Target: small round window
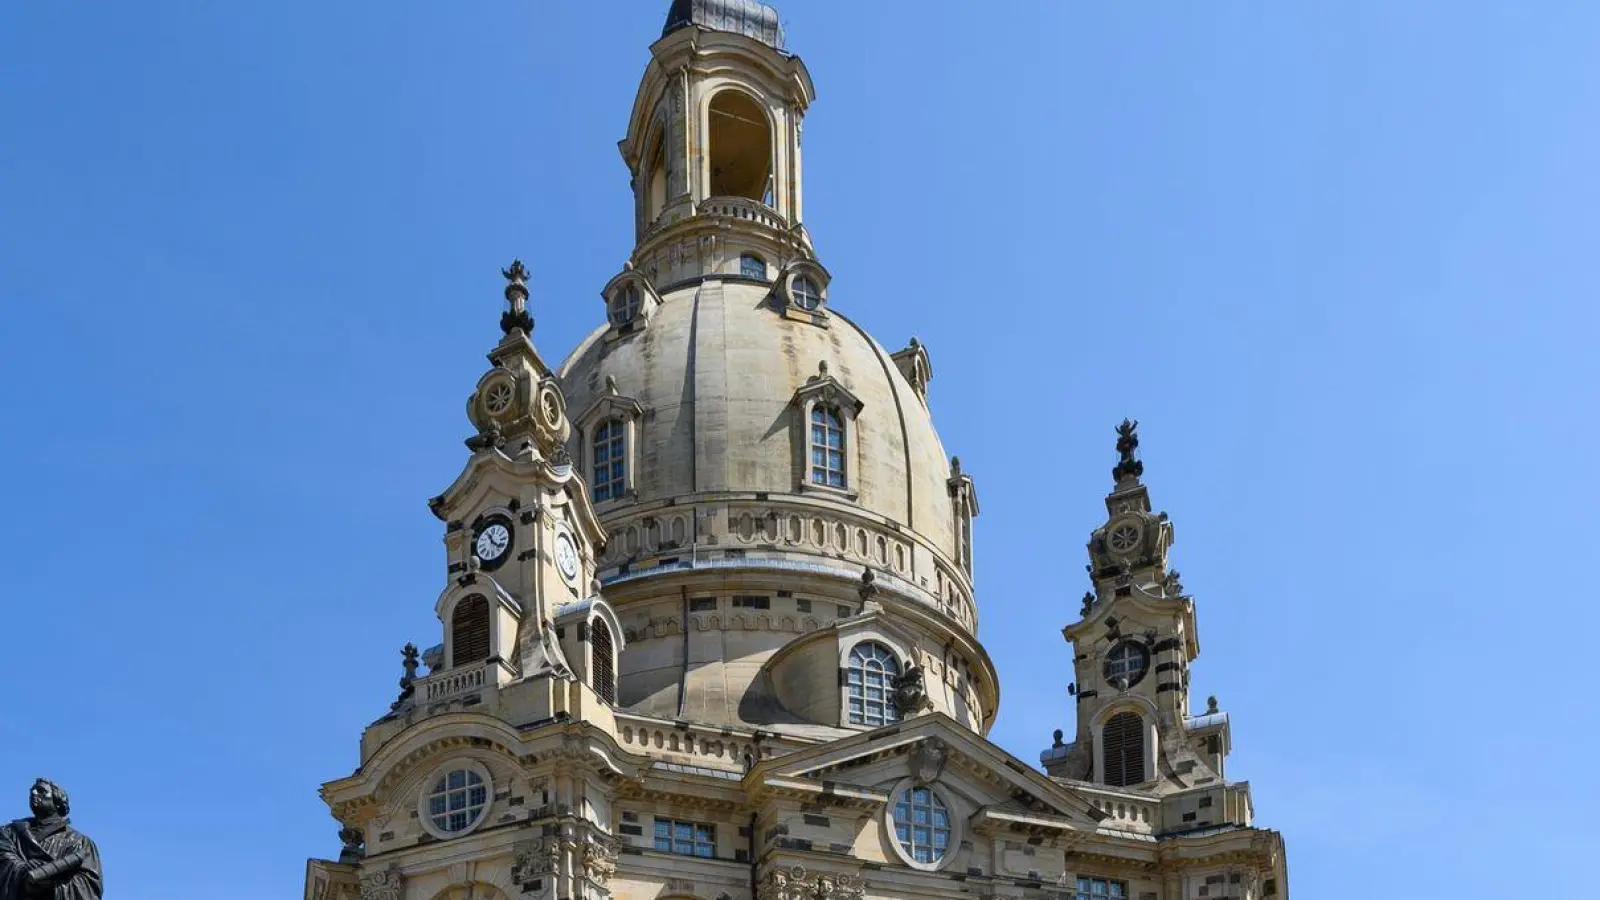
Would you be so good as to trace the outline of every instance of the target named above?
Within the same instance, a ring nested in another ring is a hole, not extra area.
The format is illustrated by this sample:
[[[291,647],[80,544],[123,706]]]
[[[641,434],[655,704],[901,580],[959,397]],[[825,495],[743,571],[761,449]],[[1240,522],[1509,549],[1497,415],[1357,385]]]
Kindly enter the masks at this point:
[[[1148,670],[1149,652],[1142,644],[1129,640],[1117,644],[1107,656],[1104,666],[1104,672],[1107,683],[1120,690],[1130,687],[1139,682]]]
[[[949,812],[944,802],[929,787],[909,787],[901,791],[893,811],[893,823],[897,841],[906,855],[917,864],[932,865],[941,861],[947,854],[952,834]]]
[[[487,772],[479,766],[469,764],[443,772],[433,781],[423,799],[423,812],[430,831],[439,836],[452,836],[462,834],[477,826],[488,812],[489,784]]]
[[[815,310],[820,306],[822,299],[821,291],[816,282],[807,276],[798,276],[792,281],[791,292],[795,304],[802,309],[809,310]]]
[[[619,291],[612,298],[609,311],[612,324],[616,326],[621,326],[631,323],[636,317],[639,311],[641,300],[640,290],[637,285],[629,285]]]

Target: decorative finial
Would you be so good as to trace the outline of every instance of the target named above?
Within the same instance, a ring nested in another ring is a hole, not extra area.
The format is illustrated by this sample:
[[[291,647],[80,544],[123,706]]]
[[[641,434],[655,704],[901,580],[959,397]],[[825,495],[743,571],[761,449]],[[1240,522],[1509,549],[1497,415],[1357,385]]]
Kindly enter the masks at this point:
[[[1055,729],[1053,732],[1053,748],[1059,748],[1064,746],[1064,735],[1062,729]]]
[[[818,376],[822,378],[828,377],[828,363],[824,360],[819,362],[818,367]]]
[[[607,374],[605,378],[605,387],[606,393],[615,396],[620,394],[616,379],[613,374]]]
[[[413,643],[408,642],[402,649],[403,665],[403,676],[398,680],[401,690],[398,698],[391,706],[391,712],[398,710],[413,695],[418,665],[419,652]]]
[[[961,462],[960,461],[959,456],[951,456],[951,472],[953,478],[959,478],[962,474]]]
[[[1116,429],[1118,436],[1116,447],[1119,454],[1119,461],[1112,473],[1115,481],[1119,483],[1127,478],[1138,479],[1143,473],[1143,463],[1136,459],[1134,454],[1140,443],[1136,432],[1138,421],[1125,419]]]
[[[1096,601],[1096,595],[1092,592],[1086,591],[1082,599],[1082,607],[1080,613],[1080,617],[1086,618],[1091,612]]]
[[[1219,705],[1218,698],[1214,695],[1212,695],[1207,697],[1207,715],[1219,713]]]
[[[502,270],[502,276],[509,281],[503,293],[510,307],[501,317],[501,327],[503,332],[508,334],[514,329],[519,329],[526,334],[531,334],[533,327],[533,320],[527,309],[527,301],[529,294],[526,284],[528,272],[520,259],[514,259],[510,267]]]

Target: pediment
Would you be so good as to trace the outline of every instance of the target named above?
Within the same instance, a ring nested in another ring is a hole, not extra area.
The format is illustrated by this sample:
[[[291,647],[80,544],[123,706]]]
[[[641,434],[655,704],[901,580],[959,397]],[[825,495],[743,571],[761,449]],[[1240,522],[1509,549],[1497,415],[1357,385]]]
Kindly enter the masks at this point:
[[[935,783],[959,791],[977,811],[971,816],[974,827],[1026,832],[1093,832],[1104,815],[1071,789],[1057,783],[942,714],[930,713],[907,721],[773,759],[751,771],[753,786],[791,795],[815,794],[815,801],[868,809],[890,802],[885,785]]]

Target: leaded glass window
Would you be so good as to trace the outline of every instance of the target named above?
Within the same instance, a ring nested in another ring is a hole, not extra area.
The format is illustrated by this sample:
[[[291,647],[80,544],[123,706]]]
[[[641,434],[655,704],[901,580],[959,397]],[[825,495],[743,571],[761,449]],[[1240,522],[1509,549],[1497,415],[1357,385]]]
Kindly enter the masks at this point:
[[[894,683],[901,673],[899,664],[893,653],[883,645],[873,642],[862,642],[852,649],[847,673],[848,719],[851,724],[880,726],[899,720],[899,715],[891,700]]]
[[[816,484],[843,489],[847,486],[844,449],[845,438],[843,417],[836,408],[819,405],[812,408],[810,445],[811,449],[811,481]]]
[[[438,831],[450,834],[462,832],[473,826],[485,811],[488,803],[488,786],[479,774],[469,769],[460,769],[445,774],[436,781],[427,799],[427,809],[430,822]]]
[[[626,423],[618,418],[601,424],[596,430],[592,442],[592,484],[594,500],[599,501],[620,498],[624,493],[626,474]]]
[[[914,787],[903,790],[894,809],[894,822],[897,840],[906,853],[917,863],[932,864],[942,859],[948,850],[951,834],[949,812],[944,802],[928,787]]]

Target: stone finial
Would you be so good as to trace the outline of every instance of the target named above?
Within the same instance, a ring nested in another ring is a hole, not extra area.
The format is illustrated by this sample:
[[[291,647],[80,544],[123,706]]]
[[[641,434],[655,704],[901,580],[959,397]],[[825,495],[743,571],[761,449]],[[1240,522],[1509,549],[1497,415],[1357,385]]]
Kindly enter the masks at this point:
[[[620,392],[617,381],[614,375],[608,373],[605,378],[605,389],[606,393],[612,396],[618,396]]]
[[[1135,458],[1135,452],[1140,444],[1136,431],[1138,424],[1137,420],[1130,420],[1125,418],[1116,430],[1118,435],[1116,446],[1119,456],[1119,461],[1112,471],[1114,480],[1119,483],[1126,479],[1137,479],[1143,475],[1143,463]]]
[[[1064,746],[1064,735],[1062,729],[1055,729],[1053,732],[1053,748],[1060,748]]]
[[[963,474],[959,456],[951,456],[951,478],[960,478]]]
[[[829,374],[829,370],[827,362],[824,360],[818,362],[818,378],[827,378]]]
[[[528,272],[520,259],[514,259],[510,267],[502,270],[502,274],[508,283],[503,292],[509,308],[501,317],[501,330],[508,334],[515,329],[519,329],[526,334],[531,334],[533,327],[533,320],[527,309],[527,301],[529,294],[526,284]]]
[[[1219,705],[1218,698],[1214,695],[1212,695],[1207,697],[1207,704],[1206,715],[1215,714],[1219,712]]]
[[[414,692],[414,686],[420,653],[413,643],[408,642],[402,649],[403,667],[403,673],[399,681],[400,693],[397,699],[391,706],[391,712],[396,711],[411,698]]]
[[[1082,599],[1082,606],[1080,612],[1080,617],[1086,618],[1091,613],[1096,600],[1095,594],[1091,591],[1086,591]]]

